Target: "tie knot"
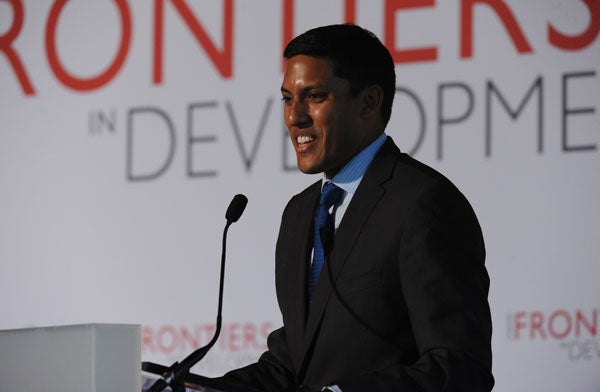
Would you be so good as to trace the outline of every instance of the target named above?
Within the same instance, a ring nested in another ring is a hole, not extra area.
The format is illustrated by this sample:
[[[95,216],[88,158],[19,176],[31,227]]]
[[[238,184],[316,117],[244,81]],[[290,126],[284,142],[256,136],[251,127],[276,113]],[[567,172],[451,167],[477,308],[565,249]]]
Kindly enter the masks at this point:
[[[343,190],[331,182],[328,182],[323,186],[320,202],[326,209],[328,209],[339,201],[343,193]]]

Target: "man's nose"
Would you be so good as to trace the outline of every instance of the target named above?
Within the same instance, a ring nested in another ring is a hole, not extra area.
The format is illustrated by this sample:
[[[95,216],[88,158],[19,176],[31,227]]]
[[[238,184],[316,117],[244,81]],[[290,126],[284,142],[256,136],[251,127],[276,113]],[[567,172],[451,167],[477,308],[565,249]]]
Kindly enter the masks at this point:
[[[301,100],[295,100],[290,103],[286,114],[288,126],[294,126],[299,128],[303,128],[312,125],[312,120],[309,114],[309,111],[306,103]]]

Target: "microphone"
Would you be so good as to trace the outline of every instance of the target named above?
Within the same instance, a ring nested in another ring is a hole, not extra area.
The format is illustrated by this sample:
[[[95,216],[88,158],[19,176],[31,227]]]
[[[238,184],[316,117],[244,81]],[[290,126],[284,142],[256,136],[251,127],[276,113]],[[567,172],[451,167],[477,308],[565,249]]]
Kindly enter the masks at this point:
[[[229,226],[240,218],[246,207],[248,200],[246,196],[237,193],[232,199],[226,212],[225,217],[227,222],[223,231],[222,250],[218,307],[215,332],[213,337],[208,344],[196,350],[187,357],[180,363],[176,362],[163,373],[161,378],[156,381],[147,392],[159,392],[170,386],[173,391],[185,391],[182,380],[188,374],[190,369],[203,358],[216,342],[220,333],[221,327],[224,278],[224,272],[226,252],[226,239]]]
[[[247,197],[241,194],[236,194],[230,203],[225,215],[227,222],[236,222],[240,218],[246,207],[248,201]]]

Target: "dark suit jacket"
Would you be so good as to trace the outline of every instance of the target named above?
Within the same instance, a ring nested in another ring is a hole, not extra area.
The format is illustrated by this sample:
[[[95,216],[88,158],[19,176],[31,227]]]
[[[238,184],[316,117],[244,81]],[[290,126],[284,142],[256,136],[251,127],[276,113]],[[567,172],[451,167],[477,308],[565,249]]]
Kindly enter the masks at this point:
[[[319,391],[323,385],[337,384],[343,392],[368,391],[490,391],[493,385],[491,370],[491,319],[487,299],[489,280],[484,264],[485,252],[480,226],[470,204],[452,183],[436,171],[400,152],[389,137],[366,172],[337,230],[332,250],[319,278],[311,305],[307,304],[306,283],[312,248],[313,216],[320,193],[320,181],[292,198],[284,210],[276,251],[276,289],[284,326],[269,335],[268,350],[257,363],[228,373],[224,378],[269,391],[292,391],[303,385]]]

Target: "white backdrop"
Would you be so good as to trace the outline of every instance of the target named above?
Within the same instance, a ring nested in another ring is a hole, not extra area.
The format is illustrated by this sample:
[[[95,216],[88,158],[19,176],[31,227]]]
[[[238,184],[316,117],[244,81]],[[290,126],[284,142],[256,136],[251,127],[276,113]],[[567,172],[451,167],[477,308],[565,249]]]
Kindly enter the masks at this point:
[[[267,333],[281,324],[273,284],[273,256],[280,215],[289,197],[316,179],[298,172],[282,121],[279,91],[282,75],[281,49],[290,37],[317,25],[354,21],[374,31],[394,53],[398,91],[388,132],[404,150],[449,176],[471,200],[482,225],[487,244],[494,329],[493,345],[496,391],[600,391],[600,291],[598,287],[600,243],[600,113],[600,3],[596,0],[470,0],[374,1],[130,0],[100,1],[0,0],[0,329],[93,322],[143,324],[143,359],[169,364],[211,339],[216,309],[221,235],[225,210],[233,194],[245,193],[250,201],[243,218],[230,229],[223,332],[218,344],[196,371],[212,376],[255,360],[265,347]]]

